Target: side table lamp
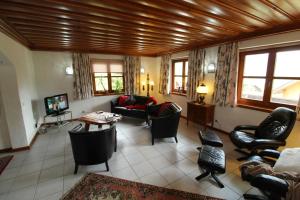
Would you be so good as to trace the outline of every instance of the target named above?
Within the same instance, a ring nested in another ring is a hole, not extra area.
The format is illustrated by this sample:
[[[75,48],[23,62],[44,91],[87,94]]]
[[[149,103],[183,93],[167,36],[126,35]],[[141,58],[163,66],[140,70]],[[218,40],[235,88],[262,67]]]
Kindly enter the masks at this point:
[[[197,87],[196,91],[199,95],[199,98],[198,103],[202,105],[203,105],[205,104],[204,99],[205,99],[205,95],[208,93],[208,89],[206,85],[203,83],[201,85]]]

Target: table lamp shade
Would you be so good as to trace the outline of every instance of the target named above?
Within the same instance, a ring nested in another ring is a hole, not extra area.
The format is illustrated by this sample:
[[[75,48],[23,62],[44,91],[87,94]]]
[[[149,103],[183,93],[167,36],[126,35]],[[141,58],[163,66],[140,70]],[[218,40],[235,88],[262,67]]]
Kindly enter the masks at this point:
[[[202,83],[201,85],[197,87],[196,92],[200,94],[207,94],[208,93],[208,89],[206,85]]]

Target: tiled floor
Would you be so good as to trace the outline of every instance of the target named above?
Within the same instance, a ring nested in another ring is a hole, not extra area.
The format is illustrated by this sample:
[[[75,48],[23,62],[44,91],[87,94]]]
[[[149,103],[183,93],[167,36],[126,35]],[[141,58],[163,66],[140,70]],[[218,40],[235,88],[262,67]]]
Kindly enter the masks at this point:
[[[67,191],[87,172],[91,171],[97,173],[150,184],[223,198],[233,200],[238,199],[242,199],[242,194],[248,191],[256,192],[248,183],[241,180],[238,168],[239,162],[235,159],[238,155],[232,150],[234,148],[229,139],[225,134],[219,134],[225,144],[224,148],[227,158],[227,174],[219,175],[220,179],[226,185],[224,189],[217,187],[215,183],[208,178],[198,182],[194,179],[200,172],[197,166],[197,160],[198,152],[196,149],[200,143],[197,134],[200,127],[194,124],[186,125],[185,120],[181,120],[178,132],[178,136],[179,144],[175,143],[174,139],[166,139],[158,141],[152,147],[150,137],[150,129],[142,122],[137,120],[125,118],[117,124],[118,136],[118,150],[109,161],[110,171],[106,173],[104,164],[89,166],[80,166],[79,171],[77,175],[73,175],[74,165],[73,157],[69,137],[67,131],[76,125],[78,122],[73,122],[59,129],[55,128],[48,129],[46,134],[39,135],[31,150],[15,153],[13,159],[0,177],[0,200],[8,199],[12,200],[16,199],[29,200],[33,199],[38,200],[52,200],[59,199],[63,193]],[[0,153],[0,157],[4,155]]]

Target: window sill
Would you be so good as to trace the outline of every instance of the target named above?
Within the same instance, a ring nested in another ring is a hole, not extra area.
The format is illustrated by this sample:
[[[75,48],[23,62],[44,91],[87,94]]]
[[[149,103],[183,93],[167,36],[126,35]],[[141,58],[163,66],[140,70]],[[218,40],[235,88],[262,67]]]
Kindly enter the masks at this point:
[[[172,92],[171,93],[172,95],[185,96],[186,98],[187,94],[186,93]]]
[[[273,109],[261,107],[255,106],[246,105],[242,104],[237,104],[237,107],[245,108],[248,109],[255,110],[263,112],[265,112],[269,113],[273,111]]]
[[[100,93],[96,94],[94,94],[92,95],[96,97],[99,96],[110,96],[117,95],[121,95],[126,94],[124,92],[122,93],[108,93],[98,94]]]

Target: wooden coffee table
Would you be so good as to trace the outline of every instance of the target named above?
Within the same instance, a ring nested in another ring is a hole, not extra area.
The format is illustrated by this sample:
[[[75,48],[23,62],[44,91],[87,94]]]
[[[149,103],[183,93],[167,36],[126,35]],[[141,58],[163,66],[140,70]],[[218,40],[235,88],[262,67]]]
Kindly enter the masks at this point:
[[[84,122],[85,124],[85,130],[88,131],[90,127],[91,124],[96,125],[98,125],[98,127],[102,127],[102,125],[112,125],[118,121],[122,119],[122,116],[118,114],[110,113],[111,112],[96,111],[83,116],[78,119],[80,121]]]

